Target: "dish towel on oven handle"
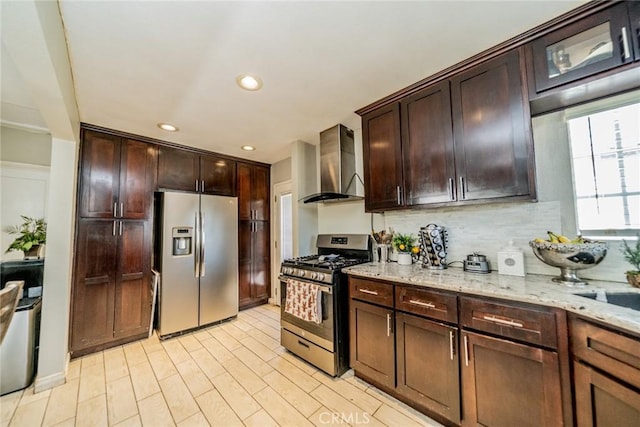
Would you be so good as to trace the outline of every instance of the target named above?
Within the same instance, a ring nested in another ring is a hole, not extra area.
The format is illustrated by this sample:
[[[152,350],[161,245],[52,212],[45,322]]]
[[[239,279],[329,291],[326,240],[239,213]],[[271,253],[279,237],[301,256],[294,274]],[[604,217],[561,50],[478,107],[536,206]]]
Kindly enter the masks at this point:
[[[321,323],[322,319],[322,305],[321,290],[320,286],[312,283],[303,282],[293,279],[287,279],[286,288],[285,312],[303,320],[310,322]]]

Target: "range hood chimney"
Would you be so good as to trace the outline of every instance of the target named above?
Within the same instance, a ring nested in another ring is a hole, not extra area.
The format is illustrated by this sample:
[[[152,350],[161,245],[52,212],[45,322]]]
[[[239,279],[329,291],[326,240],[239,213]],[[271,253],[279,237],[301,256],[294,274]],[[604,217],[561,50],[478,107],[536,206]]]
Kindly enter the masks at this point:
[[[342,124],[338,124],[320,133],[320,192],[303,198],[304,203],[325,202],[332,202],[363,199],[363,196],[356,196],[356,183],[355,179],[360,177],[356,174],[355,161],[355,153],[354,132]]]

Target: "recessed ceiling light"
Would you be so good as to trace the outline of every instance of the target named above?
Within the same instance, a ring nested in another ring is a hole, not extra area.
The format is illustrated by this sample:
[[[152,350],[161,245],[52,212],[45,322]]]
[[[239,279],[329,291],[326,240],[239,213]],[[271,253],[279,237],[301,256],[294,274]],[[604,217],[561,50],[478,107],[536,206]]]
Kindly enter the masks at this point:
[[[178,128],[175,126],[168,123],[158,123],[157,126],[161,129],[168,132],[174,132],[178,131]]]
[[[241,147],[243,149],[241,150],[250,151],[254,151],[255,149],[255,147],[250,145],[245,145]]]
[[[249,74],[243,74],[236,77],[236,81],[238,85],[242,88],[246,90],[252,91],[256,91],[262,88],[263,83],[259,77]]]

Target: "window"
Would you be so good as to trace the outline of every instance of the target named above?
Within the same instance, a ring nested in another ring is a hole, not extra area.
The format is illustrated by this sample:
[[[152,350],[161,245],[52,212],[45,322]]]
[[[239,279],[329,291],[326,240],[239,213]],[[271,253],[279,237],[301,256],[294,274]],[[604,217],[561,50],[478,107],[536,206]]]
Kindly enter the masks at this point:
[[[626,236],[635,234],[640,228],[640,93],[636,92],[623,98],[623,102],[613,105],[610,100],[604,108],[601,103],[594,107],[581,107],[567,113],[567,121],[571,150],[573,180],[578,227],[582,235],[589,236]]]

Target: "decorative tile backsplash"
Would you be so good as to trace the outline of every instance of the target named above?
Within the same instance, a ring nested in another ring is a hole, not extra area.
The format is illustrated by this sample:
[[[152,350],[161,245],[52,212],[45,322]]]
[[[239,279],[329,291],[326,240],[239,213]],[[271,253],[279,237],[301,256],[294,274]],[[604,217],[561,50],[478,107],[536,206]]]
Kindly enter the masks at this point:
[[[447,262],[466,260],[466,255],[476,252],[487,256],[493,270],[497,269],[497,252],[509,244],[510,239],[523,251],[526,271],[532,274],[559,275],[559,269],[547,266],[536,258],[527,242],[537,237],[546,238],[546,230],[561,230],[560,201],[546,201],[548,202],[496,204],[423,210],[407,210],[384,213],[385,228],[391,227],[394,231],[419,235],[420,228],[430,223],[434,223],[446,228],[449,242]],[[617,242],[611,242],[607,256],[601,264],[593,268],[578,273],[579,277],[615,281],[625,281],[624,272],[631,267],[624,262]],[[462,263],[455,263],[454,267],[462,267]]]

